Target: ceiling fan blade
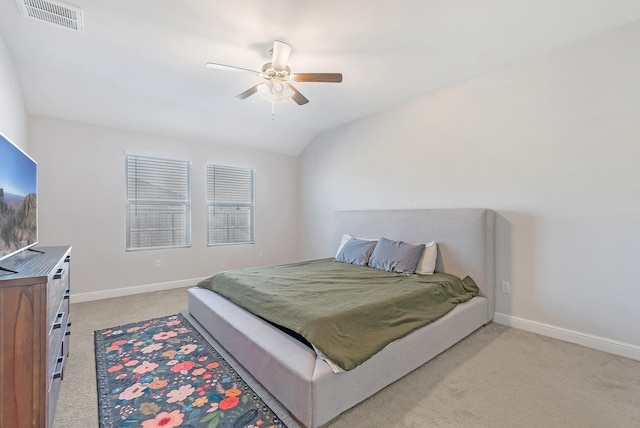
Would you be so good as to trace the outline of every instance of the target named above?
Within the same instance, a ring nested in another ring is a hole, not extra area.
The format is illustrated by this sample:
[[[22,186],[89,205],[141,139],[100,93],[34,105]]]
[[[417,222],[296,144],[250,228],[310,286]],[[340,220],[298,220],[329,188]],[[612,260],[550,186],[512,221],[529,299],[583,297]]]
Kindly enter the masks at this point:
[[[245,71],[258,75],[262,75],[262,73],[258,71],[253,70],[240,67],[233,66],[209,62],[205,64],[205,67],[210,68],[223,70],[238,71]]]
[[[280,41],[275,40],[272,52],[272,66],[275,70],[282,71],[286,69],[292,49],[291,45]]]
[[[289,84],[289,88],[293,91],[294,94],[290,97],[299,105],[303,105],[309,102],[309,100],[300,93],[296,88]]]
[[[245,99],[254,94],[258,91],[258,88],[260,84],[258,84],[252,87],[240,94],[235,97],[235,98],[240,99]]]
[[[291,80],[298,82],[321,82],[338,83],[342,82],[342,73],[296,73],[291,75]]]

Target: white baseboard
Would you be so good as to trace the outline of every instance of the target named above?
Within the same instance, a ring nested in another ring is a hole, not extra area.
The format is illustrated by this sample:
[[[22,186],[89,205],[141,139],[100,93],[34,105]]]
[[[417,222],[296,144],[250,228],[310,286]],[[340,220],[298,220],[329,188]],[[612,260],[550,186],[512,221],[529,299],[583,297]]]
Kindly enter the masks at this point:
[[[632,359],[640,361],[640,347],[630,344],[563,328],[513,316],[496,312],[494,318],[494,322],[538,334],[591,348]]]
[[[77,303],[126,296],[157,291],[193,286],[206,277],[199,278],[175,281],[151,284],[115,289],[94,292],[82,293],[71,293],[71,303]]]

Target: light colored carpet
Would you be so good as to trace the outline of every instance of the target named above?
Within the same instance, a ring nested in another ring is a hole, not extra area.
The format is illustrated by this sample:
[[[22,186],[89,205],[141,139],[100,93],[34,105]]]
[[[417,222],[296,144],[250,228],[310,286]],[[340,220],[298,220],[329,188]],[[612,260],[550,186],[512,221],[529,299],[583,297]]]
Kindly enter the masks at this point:
[[[438,427],[610,427],[640,427],[640,362],[620,357],[503,326],[494,323],[482,328],[422,367],[342,415],[329,428],[374,427],[407,428]],[[73,325],[71,347],[57,408],[54,428],[89,428],[98,426],[93,331],[99,329],[181,312],[186,309],[187,299],[185,288],[99,301],[73,304],[70,309]]]

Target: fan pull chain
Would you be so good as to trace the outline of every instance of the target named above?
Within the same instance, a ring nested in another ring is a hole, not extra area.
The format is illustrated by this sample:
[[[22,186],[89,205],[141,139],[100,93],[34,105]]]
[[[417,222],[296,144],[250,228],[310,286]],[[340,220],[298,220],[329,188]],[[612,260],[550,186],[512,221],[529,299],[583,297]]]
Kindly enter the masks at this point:
[[[272,102],[272,114],[271,116],[272,120],[275,120],[275,104],[276,103]]]

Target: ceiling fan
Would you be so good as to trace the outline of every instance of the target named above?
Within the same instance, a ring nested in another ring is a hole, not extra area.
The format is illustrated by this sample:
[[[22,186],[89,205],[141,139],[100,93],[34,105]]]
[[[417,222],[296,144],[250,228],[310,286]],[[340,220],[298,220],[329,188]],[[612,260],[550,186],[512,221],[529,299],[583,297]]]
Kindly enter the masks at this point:
[[[249,72],[266,80],[235,96],[239,99],[245,99],[257,92],[272,104],[272,115],[273,113],[273,104],[284,101],[290,98],[299,105],[304,105],[310,101],[293,86],[291,82],[319,82],[338,83],[342,82],[342,73],[292,73],[287,64],[292,50],[289,44],[276,40],[270,52],[271,60],[263,65],[261,71],[254,70],[228,65],[208,62],[205,67],[217,69]]]

